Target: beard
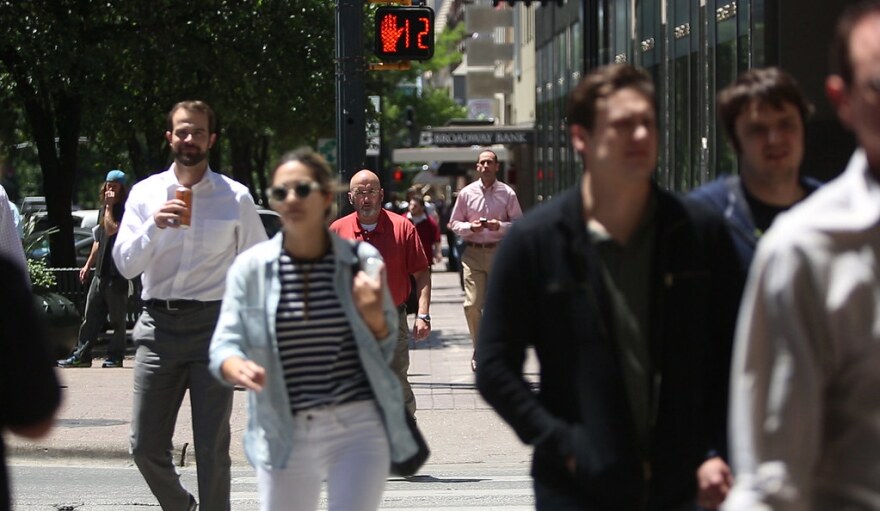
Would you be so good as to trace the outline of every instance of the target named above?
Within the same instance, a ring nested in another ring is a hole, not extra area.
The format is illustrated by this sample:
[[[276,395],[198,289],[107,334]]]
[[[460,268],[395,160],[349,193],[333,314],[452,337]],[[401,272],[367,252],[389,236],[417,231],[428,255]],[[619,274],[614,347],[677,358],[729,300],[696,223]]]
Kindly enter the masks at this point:
[[[177,146],[179,147],[172,147],[172,153],[176,162],[183,166],[188,166],[186,167],[194,166],[201,163],[207,158],[208,152],[206,151],[202,151],[197,147]]]

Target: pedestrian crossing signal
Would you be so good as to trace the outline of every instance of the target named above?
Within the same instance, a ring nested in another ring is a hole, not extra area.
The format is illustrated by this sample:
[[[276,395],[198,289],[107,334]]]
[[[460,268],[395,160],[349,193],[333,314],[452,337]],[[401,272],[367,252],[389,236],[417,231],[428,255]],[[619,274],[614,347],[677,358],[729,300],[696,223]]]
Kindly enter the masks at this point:
[[[375,55],[379,58],[385,60],[429,60],[434,54],[434,11],[427,7],[384,6],[378,8],[374,19],[375,23]]]

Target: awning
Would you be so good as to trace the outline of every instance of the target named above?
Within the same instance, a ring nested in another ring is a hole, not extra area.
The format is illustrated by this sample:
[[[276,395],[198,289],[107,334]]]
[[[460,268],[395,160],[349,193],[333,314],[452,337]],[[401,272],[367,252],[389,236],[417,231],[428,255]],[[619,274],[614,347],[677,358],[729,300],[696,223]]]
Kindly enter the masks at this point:
[[[496,146],[491,148],[479,147],[435,147],[395,149],[392,153],[392,157],[393,163],[463,162],[476,164],[480,153],[488,149],[496,153],[499,161],[504,162],[509,161],[509,153],[507,149],[503,147]]]
[[[413,177],[412,183],[422,185],[445,185],[449,184],[449,177],[439,176],[430,171],[422,170]]]

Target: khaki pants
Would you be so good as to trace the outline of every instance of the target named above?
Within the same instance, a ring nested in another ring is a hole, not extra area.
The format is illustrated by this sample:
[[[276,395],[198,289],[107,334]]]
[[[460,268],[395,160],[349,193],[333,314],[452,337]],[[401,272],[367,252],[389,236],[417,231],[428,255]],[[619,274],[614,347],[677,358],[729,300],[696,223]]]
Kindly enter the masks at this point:
[[[466,319],[474,347],[476,347],[478,334],[487,288],[488,278],[494,257],[495,247],[489,248],[467,246],[461,259],[463,274],[465,297],[463,305]]]
[[[409,414],[414,416],[416,409],[416,403],[413,391],[411,385],[408,380],[408,369],[410,364],[409,349],[409,342],[410,332],[407,320],[407,313],[405,307],[398,310],[399,318],[399,326],[398,337],[396,341],[394,353],[390,366],[400,382],[403,393],[404,406]]]

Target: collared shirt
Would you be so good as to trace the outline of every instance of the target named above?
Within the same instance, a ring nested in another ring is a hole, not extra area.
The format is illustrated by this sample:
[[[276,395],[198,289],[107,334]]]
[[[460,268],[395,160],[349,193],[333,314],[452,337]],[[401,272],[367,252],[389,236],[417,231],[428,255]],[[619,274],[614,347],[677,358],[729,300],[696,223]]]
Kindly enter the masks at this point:
[[[193,186],[192,222],[189,229],[173,228],[159,229],[152,216],[165,202],[174,197],[174,192],[179,185],[173,166],[138,183],[131,188],[113,250],[113,257],[120,273],[128,279],[142,273],[142,299],[184,299],[206,301],[220,300],[223,296],[226,272],[236,255],[267,238],[248,189],[241,184],[208,169],[201,181]]]
[[[429,264],[415,228],[410,221],[398,214],[382,209],[375,229],[368,232],[360,225],[356,212],[336,220],[329,229],[344,239],[367,241],[377,249],[385,262],[386,272],[389,288],[395,304],[399,306],[405,302],[410,290],[409,276],[427,269]]]
[[[497,180],[489,187],[483,186],[482,181],[478,179],[463,188],[458,195],[450,219],[451,228],[456,235],[469,242],[478,243],[496,243],[501,240],[514,221],[522,217],[522,211],[513,188]],[[469,223],[481,218],[498,219],[501,223],[500,230],[494,231],[485,228],[479,232],[473,232]]]
[[[830,509],[880,509],[880,339],[880,184],[870,173],[864,151],[856,151],[842,175],[778,218],[759,244],[742,304],[736,336],[732,378],[730,427],[736,484],[725,505],[726,510],[755,509],[795,510]]]
[[[11,208],[9,206],[10,202],[4,188],[0,185],[0,254],[4,255],[18,267],[24,274],[29,282],[26,260],[21,239],[16,228]]]
[[[625,245],[620,245],[605,230],[591,224],[588,228],[591,241],[596,247],[602,261],[603,279],[607,287],[615,317],[614,326],[615,341],[619,347],[623,375],[641,449],[643,453],[649,452],[652,403],[652,364],[649,347],[651,287],[650,283],[653,269],[656,228],[657,199],[652,193],[649,203],[638,226]]]

